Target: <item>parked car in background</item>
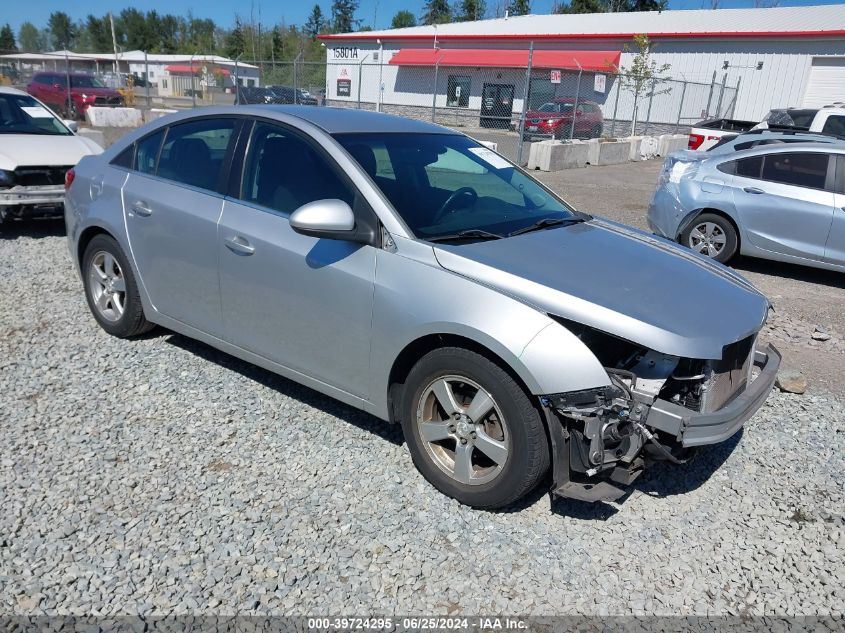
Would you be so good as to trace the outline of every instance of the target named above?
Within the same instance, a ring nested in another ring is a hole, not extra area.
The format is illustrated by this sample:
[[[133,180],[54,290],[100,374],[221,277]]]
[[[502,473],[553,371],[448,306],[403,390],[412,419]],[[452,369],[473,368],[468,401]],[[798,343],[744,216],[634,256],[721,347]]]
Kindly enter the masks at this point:
[[[0,87],[0,223],[13,217],[60,215],[62,210],[66,172],[84,156],[102,153],[102,148],[90,139],[75,135],[70,128],[76,123],[61,121],[43,104],[27,93],[13,88]]]
[[[676,152],[667,157],[648,211],[648,223],[652,231],[721,262],[728,262],[736,253],[834,270],[845,270],[845,142],[822,143],[770,144],[735,152]]]
[[[283,105],[288,104],[311,105],[318,105],[317,100],[303,91],[286,86],[281,86],[270,85],[261,87],[250,87],[238,86],[237,91],[238,104],[276,104]]]
[[[649,458],[681,462],[690,448],[717,443],[735,434],[770,394],[781,357],[773,347],[754,348],[770,304],[752,285],[731,270],[636,230],[580,213],[500,155],[460,133],[425,122],[355,109],[267,105],[204,109],[164,117],[124,137],[102,155],[81,160],[69,189],[65,214],[70,252],[94,318],[110,334],[129,338],[159,323],[402,426],[414,464],[437,489],[473,507],[504,507],[532,490],[551,467],[555,494],[587,500],[618,499]]]
[[[576,101],[574,97],[557,97],[551,101],[543,104],[536,109],[530,110],[526,113],[524,140],[546,139],[591,138],[600,138],[603,131],[603,115],[599,104],[594,102],[580,99]]]
[[[57,112],[62,113],[70,119],[76,119],[82,117],[87,109],[92,106],[105,107],[123,106],[124,98],[117,90],[108,87],[93,75],[82,73],[46,72],[39,72],[34,74],[27,87],[27,92],[41,101]]]
[[[776,129],[756,129],[738,134],[739,135],[724,136],[714,145],[706,151],[712,154],[740,151],[760,146],[769,145],[803,143],[841,143],[845,138],[817,132],[807,132],[796,130]]]
[[[688,149],[693,150],[706,151],[718,144],[722,139],[755,129],[786,130],[797,130],[821,133],[845,137],[845,105],[836,103],[820,108],[787,108],[771,110],[761,122],[741,121],[729,119],[713,119],[700,122],[694,125],[688,138]]]

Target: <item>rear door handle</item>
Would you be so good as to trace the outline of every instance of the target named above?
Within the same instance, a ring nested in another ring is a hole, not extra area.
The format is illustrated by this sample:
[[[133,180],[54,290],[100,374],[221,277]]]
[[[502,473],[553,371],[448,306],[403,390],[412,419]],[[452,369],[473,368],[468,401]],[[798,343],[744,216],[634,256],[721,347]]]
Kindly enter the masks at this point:
[[[236,236],[234,237],[225,238],[225,245],[233,252],[240,255],[254,255],[255,249],[246,239],[241,236]]]
[[[763,190],[756,187],[744,187],[743,191],[750,194],[761,194],[765,193]]]
[[[147,217],[152,215],[152,209],[147,206],[145,202],[139,200],[134,202],[131,206],[132,210],[138,215],[143,217]]]

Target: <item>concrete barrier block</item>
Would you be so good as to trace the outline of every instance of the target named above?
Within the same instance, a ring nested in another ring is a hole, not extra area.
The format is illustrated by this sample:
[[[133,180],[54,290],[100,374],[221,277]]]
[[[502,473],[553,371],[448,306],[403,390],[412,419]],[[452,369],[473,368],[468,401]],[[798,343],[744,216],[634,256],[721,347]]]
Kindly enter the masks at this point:
[[[675,151],[683,150],[688,148],[688,135],[680,134],[667,134],[659,136],[659,145],[658,154],[664,157]]]
[[[539,166],[543,161],[540,156],[547,151],[541,142],[531,142],[529,148],[529,156],[527,166],[527,170],[536,170],[541,168]]]
[[[77,133],[78,136],[85,137],[97,143],[100,147],[105,148],[106,146],[105,136],[104,132],[100,130],[96,130],[89,128],[80,128]]]
[[[610,142],[603,142],[599,143],[599,151],[598,164],[603,165],[620,164],[630,161],[631,145],[631,141],[627,140]]]
[[[591,139],[585,142],[585,144],[587,147],[587,157],[586,162],[591,165],[597,165],[599,160],[599,149],[600,139]]]
[[[86,111],[86,117],[90,125],[94,127],[119,127],[123,128],[132,127],[138,127],[143,123],[141,110],[136,108],[119,108],[99,107],[91,106]]]
[[[659,139],[651,136],[635,136],[628,139],[631,143],[630,160],[637,161],[653,159],[658,153],[659,145]]]
[[[634,161],[639,160],[640,145],[644,136],[635,136],[629,137],[630,144],[630,149],[629,160]]]
[[[564,169],[580,168],[586,166],[589,153],[589,148],[587,144],[579,141],[575,141],[563,143],[551,141],[549,147],[549,158],[547,171],[556,171]]]

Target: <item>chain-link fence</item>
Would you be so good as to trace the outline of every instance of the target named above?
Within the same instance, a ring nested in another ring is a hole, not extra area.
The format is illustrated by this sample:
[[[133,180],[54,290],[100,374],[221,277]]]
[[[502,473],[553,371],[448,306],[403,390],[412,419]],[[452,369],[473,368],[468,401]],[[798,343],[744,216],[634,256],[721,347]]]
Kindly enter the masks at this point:
[[[436,48],[426,63],[395,64],[378,50],[362,51],[361,59],[292,62],[258,61],[245,62],[198,54],[165,62],[150,54],[109,61],[53,54],[35,63],[1,60],[0,81],[24,87],[43,83],[38,96],[58,108],[72,101],[75,81],[85,82],[88,74],[99,84],[120,91],[124,103],[145,108],[175,108],[211,105],[276,103],[322,105],[374,110],[434,122],[463,131],[479,140],[494,144],[499,152],[523,164],[528,158],[528,142],[553,138],[562,140],[685,132],[693,122],[707,118],[732,116],[740,87],[714,73],[710,82],[696,82],[670,77],[637,77],[594,67],[576,70],[541,66],[534,63],[533,44],[521,66],[465,66],[443,63]]]

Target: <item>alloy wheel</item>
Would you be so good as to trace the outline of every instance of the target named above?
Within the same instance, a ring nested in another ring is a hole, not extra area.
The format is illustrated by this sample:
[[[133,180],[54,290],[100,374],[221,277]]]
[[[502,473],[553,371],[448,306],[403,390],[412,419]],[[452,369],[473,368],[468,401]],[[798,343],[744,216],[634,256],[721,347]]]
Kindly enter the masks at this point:
[[[104,251],[98,251],[91,260],[88,273],[89,289],[94,305],[101,316],[108,321],[115,322],[121,319],[126,309],[126,284],[122,270],[117,260],[111,253]]]
[[[716,224],[712,222],[704,222],[695,226],[690,233],[688,246],[692,249],[711,258],[719,255],[725,247],[726,241],[726,236],[723,230]]]
[[[418,431],[426,452],[439,469],[453,479],[464,485],[478,485],[490,482],[501,473],[509,457],[510,439],[505,418],[492,396],[478,384],[470,379],[459,375],[448,375],[436,378],[424,388],[418,404],[416,419]]]

